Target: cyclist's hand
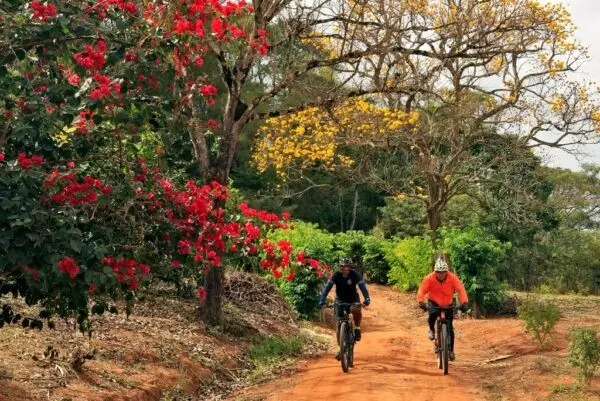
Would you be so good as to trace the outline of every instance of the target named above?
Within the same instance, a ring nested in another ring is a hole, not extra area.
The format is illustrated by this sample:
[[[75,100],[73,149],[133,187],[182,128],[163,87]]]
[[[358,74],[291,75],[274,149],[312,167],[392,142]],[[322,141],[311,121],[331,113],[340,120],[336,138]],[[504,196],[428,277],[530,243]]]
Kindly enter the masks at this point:
[[[321,301],[320,303],[319,301],[319,307],[321,308],[325,308],[326,304],[326,303]]]
[[[427,311],[427,304],[426,306],[425,302],[419,302],[419,306],[423,311]]]
[[[460,305],[460,310],[464,313],[466,313],[468,309],[468,304],[466,303]]]
[[[366,299],[365,299],[363,303],[365,306],[369,306],[371,302],[369,298],[368,298]]]

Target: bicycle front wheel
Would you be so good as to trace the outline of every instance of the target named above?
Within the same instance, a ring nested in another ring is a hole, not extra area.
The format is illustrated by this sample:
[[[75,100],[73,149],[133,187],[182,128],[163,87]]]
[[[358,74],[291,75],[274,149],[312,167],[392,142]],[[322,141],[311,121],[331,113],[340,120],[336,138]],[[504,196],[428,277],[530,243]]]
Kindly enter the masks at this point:
[[[438,323],[436,328],[435,349],[437,360],[437,364],[439,369],[443,369],[443,363],[442,361],[443,359],[441,343],[442,333],[441,326],[438,321]]]
[[[442,345],[440,354],[442,355],[442,364],[444,375],[448,374],[449,347],[448,329],[446,324],[442,324],[442,335],[441,337]]]
[[[340,341],[341,363],[343,372],[346,373],[349,371],[349,366],[348,349],[350,345],[348,339],[348,322],[342,322],[340,326]]]

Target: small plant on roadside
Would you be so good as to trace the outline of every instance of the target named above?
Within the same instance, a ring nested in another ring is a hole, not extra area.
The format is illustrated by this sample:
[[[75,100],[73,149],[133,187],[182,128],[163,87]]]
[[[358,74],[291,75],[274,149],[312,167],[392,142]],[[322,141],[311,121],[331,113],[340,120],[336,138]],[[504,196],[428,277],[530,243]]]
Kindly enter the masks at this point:
[[[579,373],[580,379],[584,382],[588,382],[600,365],[600,340],[597,335],[597,330],[593,328],[574,327],[571,332],[571,340],[569,354],[569,362],[575,367],[579,369]]]
[[[302,332],[288,337],[277,335],[261,336],[257,337],[254,343],[248,352],[248,357],[253,369],[250,375],[250,381],[255,384],[260,383],[281,373],[285,368],[292,366],[293,358],[301,355],[305,346],[311,342],[311,338]]]
[[[306,335],[300,333],[289,337],[278,336],[278,335],[259,337],[249,351],[249,355],[252,361],[256,364],[262,363],[276,359],[289,356],[296,356],[300,355],[303,347],[309,340]]]
[[[546,349],[549,345],[548,340],[553,329],[560,318],[560,313],[556,305],[553,301],[543,301],[533,298],[529,298],[522,303],[518,308],[518,316],[524,322],[526,331],[532,335],[535,340],[539,343],[541,349]]]

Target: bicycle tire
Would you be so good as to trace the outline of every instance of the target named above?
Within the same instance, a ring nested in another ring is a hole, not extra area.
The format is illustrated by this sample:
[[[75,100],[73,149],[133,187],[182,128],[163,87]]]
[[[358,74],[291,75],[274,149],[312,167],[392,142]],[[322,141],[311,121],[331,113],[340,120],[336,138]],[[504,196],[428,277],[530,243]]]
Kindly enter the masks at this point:
[[[436,334],[435,343],[437,360],[438,368],[441,369],[443,368],[441,346],[440,347],[441,331],[441,326],[438,321],[438,323],[436,327]]]
[[[342,369],[344,373],[348,373],[349,369],[348,352],[348,338],[347,334],[348,330],[348,322],[342,322],[340,326],[340,341],[341,363]]]
[[[443,354],[442,361],[444,375],[448,374],[449,347],[449,343],[448,332],[447,324],[443,323],[441,331],[442,331],[442,348],[440,354]]]
[[[354,349],[354,344],[350,344],[348,347],[348,364],[351,369],[353,367],[353,363],[354,355],[353,353]]]

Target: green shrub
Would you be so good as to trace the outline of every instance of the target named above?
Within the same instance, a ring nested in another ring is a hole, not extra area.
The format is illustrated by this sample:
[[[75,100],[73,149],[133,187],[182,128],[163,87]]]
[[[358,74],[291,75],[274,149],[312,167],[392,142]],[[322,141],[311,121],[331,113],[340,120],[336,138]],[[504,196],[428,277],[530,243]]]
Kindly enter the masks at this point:
[[[319,229],[317,225],[300,221],[295,221],[293,230],[277,230],[267,235],[270,240],[276,242],[284,239],[290,242],[296,251],[303,251],[307,258],[313,258],[331,265],[335,265],[338,258],[334,249],[334,235]],[[327,277],[320,277],[306,271],[298,271],[294,280],[290,282],[284,277],[275,281],[278,288],[286,300],[294,309],[302,319],[309,319],[314,317],[318,309],[319,296]]]
[[[324,285],[326,277],[320,278],[313,273],[305,270],[299,270],[296,275],[293,281],[289,281],[284,278],[276,280],[277,286],[285,299],[299,315],[300,319],[310,319],[314,317],[318,310],[318,305],[320,293]]]
[[[351,231],[344,233],[332,234],[320,229],[314,224],[296,221],[293,230],[278,230],[269,234],[269,239],[275,242],[284,239],[290,242],[296,251],[303,251],[307,258],[314,258],[331,266],[335,269],[341,257],[351,257],[356,263],[357,270],[371,280],[383,283],[387,282],[387,276],[390,266],[387,256],[392,247],[391,242],[371,236],[366,235],[359,231]],[[327,277],[320,278],[306,272],[298,272],[294,280],[290,283],[284,278],[276,280],[279,289],[288,303],[297,311],[302,319],[311,319],[317,313],[319,296]]]
[[[506,253],[510,245],[499,241],[478,226],[472,226],[465,230],[451,229],[443,232],[444,240],[444,248],[450,256],[453,267],[463,283],[473,306],[473,310],[476,316],[485,315],[489,309],[496,309],[497,305],[503,303],[506,297],[503,285],[497,280],[496,273],[502,266],[506,257]]]
[[[593,376],[596,370],[600,365],[600,341],[598,338],[596,329],[592,328],[574,327],[571,332],[571,340],[569,354],[569,360],[571,364],[579,369],[581,379],[586,382]]]
[[[272,241],[276,242],[284,239],[290,242],[297,251],[303,250],[307,257],[312,257],[330,265],[336,264],[339,257],[334,248],[334,235],[318,228],[316,224],[299,221],[294,221],[294,229],[290,230],[277,230],[269,233],[268,238]]]
[[[367,236],[365,239],[364,248],[365,252],[362,262],[362,266],[364,274],[370,281],[385,284],[388,282],[388,274],[391,267],[387,257],[393,250],[393,244],[391,241],[371,236]]]
[[[336,259],[334,262],[336,262],[342,257],[349,257],[355,262],[358,269],[362,271],[363,265],[362,263],[365,252],[365,244],[367,236],[361,231],[348,231],[346,232],[333,234],[333,243],[334,255]]]
[[[423,279],[430,271],[430,266],[433,250],[429,239],[422,237],[415,237],[402,240],[391,251],[387,253],[387,261],[391,267],[388,276],[389,281],[394,287],[405,291],[409,291],[417,289]]]
[[[526,331],[532,335],[535,340],[539,342],[541,350],[547,348],[548,344],[548,338],[551,332],[560,318],[560,313],[555,303],[551,301],[543,301],[533,298],[529,298],[522,303],[517,309],[519,318],[524,322]]]

